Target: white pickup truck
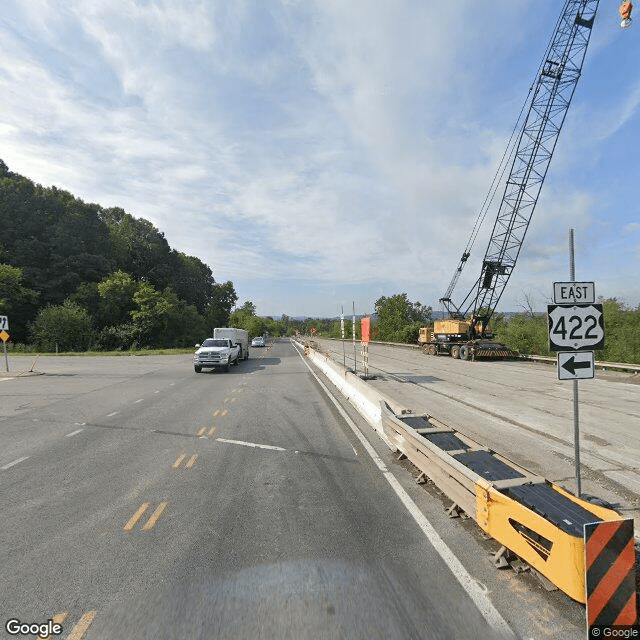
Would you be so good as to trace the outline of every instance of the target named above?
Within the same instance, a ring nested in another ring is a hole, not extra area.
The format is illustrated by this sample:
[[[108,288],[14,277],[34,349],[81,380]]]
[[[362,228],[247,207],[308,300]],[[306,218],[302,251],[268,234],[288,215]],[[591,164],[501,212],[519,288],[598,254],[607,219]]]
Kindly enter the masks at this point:
[[[231,339],[225,338],[208,338],[200,345],[196,345],[197,350],[194,355],[194,369],[196,373],[200,373],[203,368],[223,368],[228,371],[231,364],[238,364],[240,356],[240,346],[232,343]]]

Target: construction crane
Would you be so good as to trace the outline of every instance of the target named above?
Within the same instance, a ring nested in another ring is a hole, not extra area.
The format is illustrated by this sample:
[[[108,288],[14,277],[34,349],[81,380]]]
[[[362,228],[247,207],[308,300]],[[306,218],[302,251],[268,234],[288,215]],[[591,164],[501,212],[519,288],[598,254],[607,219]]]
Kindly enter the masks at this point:
[[[513,355],[504,345],[488,342],[491,337],[488,323],[496,308],[517,262],[555,147],[580,76],[600,0],[566,0],[526,101],[523,107],[502,160],[451,282],[440,302],[444,305],[449,315],[450,321],[436,321],[433,328],[421,329],[419,341],[424,344],[428,353],[449,353],[454,357],[485,357]],[[461,303],[455,305],[451,296],[464,267],[467,263],[481,224],[494,198],[508,167],[510,167],[503,194],[478,279]],[[630,27],[632,4],[624,1],[619,8],[622,28]]]

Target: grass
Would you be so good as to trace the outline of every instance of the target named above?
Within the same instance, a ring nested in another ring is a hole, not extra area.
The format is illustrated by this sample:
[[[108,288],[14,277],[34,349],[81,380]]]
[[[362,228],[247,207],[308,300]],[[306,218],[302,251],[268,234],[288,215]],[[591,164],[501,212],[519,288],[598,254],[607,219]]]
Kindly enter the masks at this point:
[[[76,351],[60,352],[46,352],[28,348],[20,349],[8,349],[8,354],[16,356],[20,355],[59,356],[87,356],[91,357],[100,356],[133,356],[166,355],[193,354],[196,348],[170,348],[148,349],[137,349],[113,351],[84,351],[80,352]]]

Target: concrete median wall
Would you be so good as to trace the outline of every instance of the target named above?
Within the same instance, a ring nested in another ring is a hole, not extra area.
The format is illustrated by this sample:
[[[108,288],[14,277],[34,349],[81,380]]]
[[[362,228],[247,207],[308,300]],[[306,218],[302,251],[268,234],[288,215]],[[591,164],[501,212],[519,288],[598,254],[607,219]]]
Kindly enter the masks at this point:
[[[372,427],[379,435],[389,448],[395,451],[396,447],[390,441],[384,429],[381,413],[380,402],[384,400],[396,413],[401,413],[402,409],[398,407],[397,402],[372,388],[363,380],[334,361],[328,356],[312,348],[305,348],[305,354],[311,360]]]

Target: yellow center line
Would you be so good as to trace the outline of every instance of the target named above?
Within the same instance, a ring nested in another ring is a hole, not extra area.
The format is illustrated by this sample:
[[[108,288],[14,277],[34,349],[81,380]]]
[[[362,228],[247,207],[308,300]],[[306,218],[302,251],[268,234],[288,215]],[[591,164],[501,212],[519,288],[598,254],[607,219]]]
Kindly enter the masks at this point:
[[[205,432],[206,431],[206,427],[202,427],[197,433],[198,436],[202,436]]]
[[[177,460],[173,463],[172,467],[174,468],[178,468],[182,461],[186,456],[186,454],[181,454]]]
[[[238,399],[234,397],[233,397],[231,398],[230,398],[229,402],[232,403],[233,403]]]
[[[219,415],[220,411],[220,409],[216,409],[216,410],[213,414],[212,413],[213,417],[217,417]]]
[[[221,414],[221,416],[226,416],[228,414],[228,410],[226,408]]]
[[[130,531],[134,527],[137,522],[147,509],[149,507],[149,503],[143,503],[140,507],[127,523],[124,527],[124,531]]]
[[[228,397],[224,399],[224,402],[225,404],[229,402],[230,398]]]
[[[161,502],[145,525],[143,526],[143,530],[150,530],[155,524],[167,505],[167,502]]]
[[[212,437],[216,430],[216,427],[214,426],[209,430],[208,435]]]
[[[66,618],[68,614],[68,612],[63,612],[61,613],[55,614],[52,618],[53,625],[54,624],[62,624]],[[49,640],[53,637],[52,636],[48,634],[47,636],[43,637],[42,636],[42,640]]]
[[[190,459],[186,465],[186,468],[191,468],[195,462],[198,456],[198,454],[194,454]]]
[[[73,629],[67,640],[81,640],[87,630],[88,629],[97,613],[97,611],[90,611],[85,613]]]

